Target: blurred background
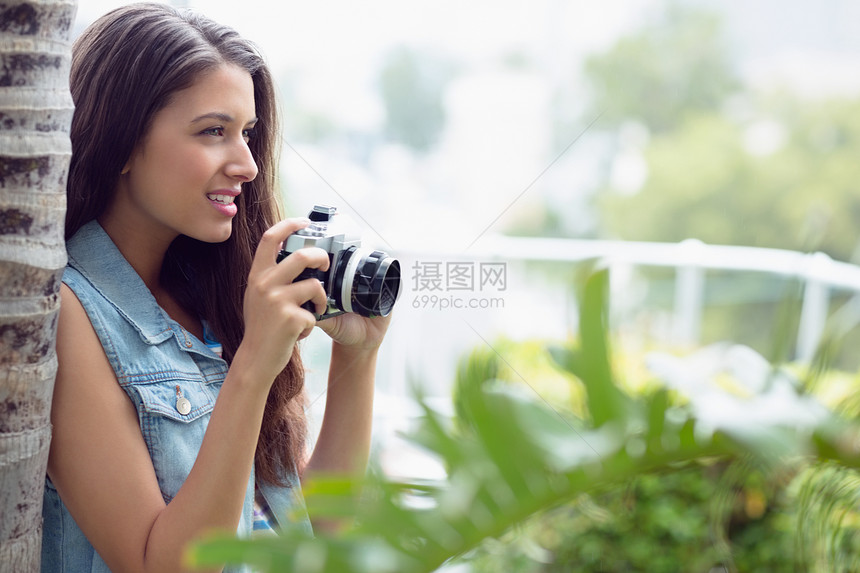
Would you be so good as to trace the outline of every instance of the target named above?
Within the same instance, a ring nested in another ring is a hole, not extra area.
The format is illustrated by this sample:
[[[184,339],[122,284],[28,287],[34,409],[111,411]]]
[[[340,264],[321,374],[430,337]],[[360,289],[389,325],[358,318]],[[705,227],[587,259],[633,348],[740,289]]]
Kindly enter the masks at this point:
[[[847,337],[834,361],[849,374],[857,371],[854,293],[860,286],[857,270],[860,203],[860,4],[851,0],[675,0],[605,0],[595,3],[554,0],[456,2],[449,0],[398,2],[392,0],[293,2],[200,0],[176,2],[230,25],[261,46],[278,82],[284,118],[281,184],[291,216],[304,215],[316,202],[335,205],[364,228],[366,242],[400,257],[403,265],[403,289],[381,359],[375,425],[384,469],[389,472],[433,477],[439,468],[397,446],[396,432],[408,425],[415,386],[446,408],[458,358],[475,346],[492,346],[522,381],[544,398],[556,390],[541,351],[543,343],[568,340],[576,331],[576,279],[594,259],[612,266],[612,325],[619,354],[631,363],[653,348],[685,351],[729,339],[768,355],[776,341],[791,349],[786,358],[808,361],[829,324],[836,320]],[[325,401],[326,339],[315,334],[305,344],[312,418],[316,421]],[[123,2],[79,0],[77,33],[95,18]],[[786,321],[779,309],[797,310]]]

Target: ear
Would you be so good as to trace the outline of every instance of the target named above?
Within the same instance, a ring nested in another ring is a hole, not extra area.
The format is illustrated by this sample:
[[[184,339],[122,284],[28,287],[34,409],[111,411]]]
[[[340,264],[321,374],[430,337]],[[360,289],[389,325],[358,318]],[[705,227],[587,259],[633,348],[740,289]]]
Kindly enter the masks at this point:
[[[130,161],[126,163],[121,171],[121,175],[126,175],[130,170]]]

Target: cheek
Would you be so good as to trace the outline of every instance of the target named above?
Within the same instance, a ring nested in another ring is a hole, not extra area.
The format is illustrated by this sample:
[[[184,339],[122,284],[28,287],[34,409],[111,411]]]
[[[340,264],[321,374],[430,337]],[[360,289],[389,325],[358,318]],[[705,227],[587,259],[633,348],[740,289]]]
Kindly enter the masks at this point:
[[[208,186],[208,182],[215,176],[218,166],[217,148],[204,146],[198,140],[174,137],[162,137],[155,133],[149,140],[146,145],[133,159],[130,166],[135,188],[144,192],[149,196],[154,195],[174,199],[183,191],[198,191]]]
[[[158,167],[156,171],[157,175],[163,179],[165,184],[170,186],[178,184],[185,185],[198,185],[207,182],[213,175],[217,162],[208,154],[202,152],[198,149],[177,149],[172,152],[160,154]]]

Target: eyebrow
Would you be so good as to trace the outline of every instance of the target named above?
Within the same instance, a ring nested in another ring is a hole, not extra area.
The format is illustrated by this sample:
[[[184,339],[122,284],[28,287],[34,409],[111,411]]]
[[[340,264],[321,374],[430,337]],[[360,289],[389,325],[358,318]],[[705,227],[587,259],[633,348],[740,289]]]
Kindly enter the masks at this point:
[[[231,123],[235,121],[233,117],[225,113],[217,112],[210,112],[197,117],[190,121],[193,124],[205,120],[215,120],[226,123]],[[247,124],[254,124],[258,122],[258,118],[254,116],[254,118],[247,122]]]

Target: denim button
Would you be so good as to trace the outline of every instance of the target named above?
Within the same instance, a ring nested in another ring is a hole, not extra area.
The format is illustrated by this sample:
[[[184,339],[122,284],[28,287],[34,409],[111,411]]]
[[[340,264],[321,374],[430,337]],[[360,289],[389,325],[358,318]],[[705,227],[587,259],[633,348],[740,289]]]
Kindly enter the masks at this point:
[[[191,404],[189,400],[183,397],[179,397],[176,402],[176,408],[179,413],[183,415],[187,415],[191,409]]]
[[[179,386],[177,384],[176,389],[176,395],[177,397],[175,405],[176,410],[183,416],[188,414],[191,410],[191,404],[189,400],[183,396],[182,392]]]

